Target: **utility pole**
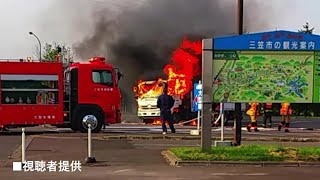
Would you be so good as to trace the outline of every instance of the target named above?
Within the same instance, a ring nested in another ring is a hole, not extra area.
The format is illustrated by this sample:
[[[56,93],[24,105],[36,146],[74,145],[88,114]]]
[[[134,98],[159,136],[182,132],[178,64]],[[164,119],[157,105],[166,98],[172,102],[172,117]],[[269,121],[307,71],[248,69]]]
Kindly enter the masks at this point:
[[[212,145],[211,135],[212,117],[212,113],[211,115],[212,109],[212,85],[213,81],[212,70],[212,61],[214,45],[214,40],[212,39],[203,39],[202,42],[202,93],[203,93],[201,115],[202,113],[201,124],[201,146],[202,150],[210,150]]]
[[[241,137],[242,131],[241,133],[242,123],[242,118],[241,103],[235,103],[235,119],[236,123],[235,124],[234,141],[234,145],[237,146],[241,145]],[[244,3],[243,0],[238,0],[237,20],[238,24],[238,34],[241,35],[243,34],[243,7]]]

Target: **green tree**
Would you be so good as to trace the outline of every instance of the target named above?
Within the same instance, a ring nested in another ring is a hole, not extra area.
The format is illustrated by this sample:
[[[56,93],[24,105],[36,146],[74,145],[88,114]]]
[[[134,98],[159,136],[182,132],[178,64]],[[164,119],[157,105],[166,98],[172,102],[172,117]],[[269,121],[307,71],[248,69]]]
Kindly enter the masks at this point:
[[[46,43],[44,47],[43,59],[46,60],[53,61],[57,58],[56,57],[59,53],[60,50],[61,52],[61,47],[56,45],[55,42],[53,45],[51,44]]]
[[[313,34],[314,27],[310,29],[309,23],[307,21],[305,25],[302,26],[304,27],[300,30],[298,30],[298,32],[303,33],[309,34]]]
[[[62,60],[65,62],[72,62],[74,58],[74,54],[71,52],[71,48],[63,44],[59,44],[55,42],[51,43],[53,44],[47,43],[45,44],[42,50],[42,56],[41,60],[46,61],[55,61],[57,55],[60,53],[60,60]],[[34,53],[37,58],[40,59],[40,55],[39,50],[36,50],[35,53]],[[39,49],[39,47],[35,48],[38,49]]]

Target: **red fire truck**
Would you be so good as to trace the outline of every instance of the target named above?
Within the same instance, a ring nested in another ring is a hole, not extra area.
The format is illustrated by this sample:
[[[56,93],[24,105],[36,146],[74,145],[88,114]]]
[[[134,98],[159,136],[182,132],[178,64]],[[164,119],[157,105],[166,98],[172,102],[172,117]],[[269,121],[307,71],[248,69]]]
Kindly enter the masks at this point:
[[[73,131],[87,132],[89,122],[92,127],[92,132],[99,132],[104,125],[117,123],[121,123],[121,94],[117,83],[121,79],[122,75],[118,68],[114,68],[111,64],[106,63],[104,57],[95,57],[86,62],[79,62],[68,64],[66,68],[59,60],[55,62],[33,62],[22,60],[15,62],[10,61],[0,62],[0,89],[1,93],[0,112],[0,128],[4,129],[48,124],[59,127],[70,127]]]

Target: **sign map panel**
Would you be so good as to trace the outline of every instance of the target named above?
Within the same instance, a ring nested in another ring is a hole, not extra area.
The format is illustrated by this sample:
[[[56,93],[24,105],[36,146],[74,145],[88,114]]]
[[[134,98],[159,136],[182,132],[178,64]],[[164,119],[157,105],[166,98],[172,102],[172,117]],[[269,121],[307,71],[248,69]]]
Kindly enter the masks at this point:
[[[227,55],[225,59],[221,58],[213,59],[213,76],[214,80],[213,89],[213,102],[265,102],[276,103],[280,102],[303,103],[316,103],[320,102],[320,98],[319,94],[320,88],[320,61],[318,60],[320,57],[320,53],[313,51],[249,51],[231,51],[237,55],[231,55],[234,59]],[[223,54],[220,50],[219,54]]]

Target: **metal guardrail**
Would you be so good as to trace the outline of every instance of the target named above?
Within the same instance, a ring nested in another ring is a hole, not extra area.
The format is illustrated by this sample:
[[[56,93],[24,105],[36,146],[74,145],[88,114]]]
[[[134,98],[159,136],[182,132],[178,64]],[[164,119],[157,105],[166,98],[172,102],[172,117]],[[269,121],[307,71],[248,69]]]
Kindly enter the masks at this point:
[[[57,62],[54,60],[35,60],[21,59],[0,59],[0,62]]]
[[[0,62],[57,62],[56,60],[43,60],[45,59],[40,60],[36,60],[20,59],[0,59]],[[74,62],[71,61],[69,62],[63,61],[63,64],[70,64]],[[59,61],[58,62],[62,62],[61,60]]]
[[[25,59],[0,59],[0,62],[33,62],[38,61],[41,62],[38,60],[30,60],[32,61]]]

